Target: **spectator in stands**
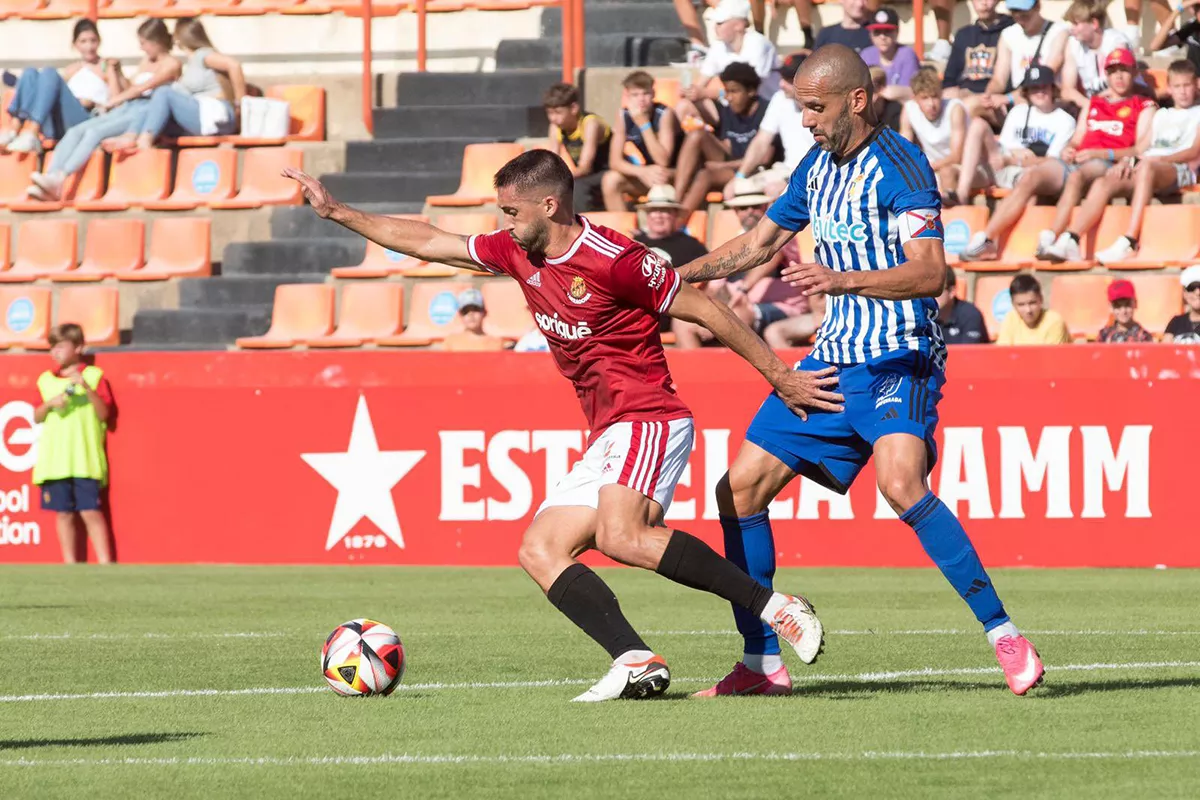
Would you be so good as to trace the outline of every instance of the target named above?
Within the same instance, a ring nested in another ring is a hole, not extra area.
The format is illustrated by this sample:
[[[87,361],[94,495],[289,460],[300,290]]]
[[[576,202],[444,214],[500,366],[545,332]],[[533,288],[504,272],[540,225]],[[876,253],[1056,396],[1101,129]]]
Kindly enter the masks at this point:
[[[989,123],[983,118],[974,118],[968,129],[957,188],[950,200],[954,203],[969,202],[971,189],[989,185],[1011,190],[1025,169],[1039,163],[1045,158],[1057,159],[1069,144],[1076,130],[1076,121],[1070,114],[1056,106],[1056,87],[1054,74],[1043,66],[1035,65],[1026,72],[1025,80],[1020,90],[1024,103],[1017,106],[1007,115],[999,137],[994,134]]]
[[[1141,33],[1141,12],[1143,4],[1152,6],[1156,25],[1155,40],[1165,30],[1169,32],[1172,26],[1171,12],[1181,10],[1181,6],[1190,4],[1190,0],[1152,0],[1148,4],[1142,0],[1124,0],[1126,23],[1124,30],[1128,38],[1136,43],[1140,43]],[[1152,45],[1148,50],[1152,52],[1161,49],[1161,47]]]
[[[872,104],[876,120],[896,132],[900,132],[904,106],[902,102],[889,98],[886,93],[887,85],[887,74],[881,67],[870,67],[869,71],[872,79]]]
[[[1200,344],[1200,266],[1194,265],[1183,270],[1180,275],[1184,293],[1185,312],[1172,318],[1167,325],[1162,341],[1184,344]]]
[[[843,18],[839,25],[823,28],[818,33],[816,41],[817,48],[829,43],[838,43],[850,47],[859,53],[872,46],[871,36],[865,27],[872,19],[872,12],[867,0],[841,0]]]
[[[901,118],[901,135],[918,144],[928,159],[937,179],[939,189],[946,204],[954,204],[954,190],[958,185],[967,126],[966,106],[956,98],[944,99],[941,79],[935,69],[922,69],[911,81],[912,99],[904,103],[904,111]]]
[[[581,109],[578,89],[570,83],[556,83],[543,94],[543,104],[549,123],[549,138],[557,144],[557,154],[568,156],[567,163],[574,177],[574,206],[577,213],[584,213],[602,207],[603,201],[600,183],[608,167],[612,133],[607,123],[597,115]]]
[[[887,76],[887,89],[889,98],[898,100],[907,99],[910,93],[908,89],[911,80],[917,73],[920,68],[920,62],[913,47],[898,44],[899,18],[895,10],[889,7],[880,7],[866,27],[871,38],[872,45],[861,52],[862,59],[869,66],[877,66],[883,68]]]
[[[1130,224],[1125,234],[1096,254],[1096,260],[1103,264],[1118,262],[1129,258],[1136,253],[1146,208],[1155,195],[1174,194],[1197,183],[1194,165],[1200,158],[1200,107],[1197,103],[1197,74],[1195,66],[1189,61],[1179,59],[1168,67],[1168,86],[1174,107],[1154,110],[1149,128],[1140,136],[1132,154],[1115,165],[1101,178],[1093,183],[1083,204],[1073,216],[1066,232],[1044,255],[1050,261],[1078,261],[1081,257],[1079,242],[1082,234],[1096,225],[1113,196],[1132,196]]]
[[[710,119],[715,113],[714,104],[724,96],[720,76],[733,63],[749,64],[759,76],[759,82],[767,92],[773,92],[778,85],[777,54],[774,45],[762,34],[749,27],[750,5],[748,0],[721,0],[712,13],[718,41],[711,46],[699,69],[700,77],[696,83],[684,87],[681,92],[682,98],[676,110],[681,121],[693,118]]]
[[[942,329],[944,341],[948,344],[975,344],[988,343],[989,337],[982,314],[972,303],[957,298],[955,294],[956,276],[953,268],[947,267],[943,291],[937,298],[939,308],[937,320]]]
[[[1100,331],[1098,341],[1102,343],[1148,343],[1154,341],[1154,337],[1133,319],[1137,307],[1135,287],[1129,280],[1118,279],[1111,282],[1106,289],[1112,312],[1112,322]]]
[[[996,243],[1017,222],[1027,204],[1036,196],[1058,196],[1057,210],[1053,228],[1040,232],[1036,255],[1043,259],[1056,244],[1068,249],[1064,236],[1073,211],[1091,182],[1103,176],[1119,161],[1135,153],[1135,143],[1149,130],[1151,113],[1156,106],[1152,100],[1134,94],[1134,71],[1136,63],[1130,50],[1115,50],[1105,59],[1110,89],[1091,97],[1080,113],[1072,141],[1063,151],[1060,159],[1048,159],[1024,170],[1010,194],[997,205],[984,231],[975,234],[961,256],[965,260],[995,260],[1000,256]]]
[[[88,19],[80,19],[74,27],[72,44],[81,59],[67,66],[61,74],[54,68],[28,68],[23,71],[8,109],[10,127],[0,132],[0,147],[16,153],[42,151],[41,136],[51,139],[61,138],[69,128],[85,121],[113,95],[120,91],[119,63],[116,59],[102,60],[99,55],[100,38],[95,23]]]
[[[976,16],[975,21],[959,29],[954,35],[952,51],[946,66],[943,80],[947,96],[959,98],[968,104],[968,111],[974,114],[982,101],[994,74],[997,63],[999,42],[1002,31],[1013,23],[1012,16],[996,13],[998,0],[971,0]]]
[[[1108,0],[1074,0],[1068,8],[1063,20],[1071,25],[1071,35],[1067,42],[1062,72],[1062,101],[1081,108],[1089,97],[1107,88],[1107,76],[1101,67],[1110,52],[1117,49],[1135,50],[1135,45],[1122,30],[1111,27],[1107,14]]]
[[[826,305],[826,294],[818,293],[806,298],[810,310],[771,323],[762,331],[762,337],[767,344],[774,348],[784,348],[810,343],[823,321]]]
[[[758,95],[759,76],[750,65],[736,62],[727,66],[720,76],[724,89],[726,103],[717,105],[715,114],[710,117],[707,109],[701,108],[704,121],[714,129],[698,128],[686,134],[680,153],[675,176],[675,189],[685,208],[691,211],[699,208],[711,188],[722,190],[741,168],[741,160],[758,131],[767,110],[767,101]]]
[[[758,130],[742,158],[742,164],[735,177],[750,177],[758,183],[760,189],[772,199],[782,193],[792,172],[815,143],[811,130],[803,125],[802,113],[796,101],[795,89],[792,82],[805,57],[804,54],[792,54],[786,58],[780,68],[781,82],[780,89],[771,97]],[[724,192],[726,200],[732,198],[735,184],[731,181],[726,184]],[[772,161],[778,157],[778,146],[782,142],[783,155],[781,161]]]
[[[487,314],[482,292],[474,288],[469,288],[459,293],[457,298],[458,310],[464,330],[447,335],[442,343],[442,349],[450,351],[498,351],[504,349],[503,339],[484,333],[483,326]]]
[[[623,194],[628,193],[640,198],[653,186],[671,183],[681,141],[678,122],[672,110],[654,100],[654,79],[647,72],[639,70],[629,74],[623,81],[623,108],[612,131],[608,161],[609,169],[604,175],[601,182],[606,211],[627,211]]]
[[[513,347],[513,352],[549,352],[548,342],[540,329],[535,326],[518,340]]]
[[[994,124],[1000,124],[1007,109],[1019,99],[1010,90],[1023,84],[1026,70],[1035,61],[1057,75],[1061,71],[1070,27],[1064,22],[1051,22],[1042,17],[1039,0],[1007,0],[1006,5],[1016,24],[1005,27],[1001,32],[994,70],[986,91],[987,95],[981,102],[981,112],[986,112]]]
[[[1186,51],[1186,58],[1200,70],[1200,0],[1187,0],[1187,2],[1172,6],[1169,18],[1160,26],[1149,48],[1152,52],[1171,47],[1183,47]],[[1175,24],[1181,18],[1185,8],[1187,9],[1190,19],[1175,30]]]
[[[683,206],[678,202],[674,188],[668,184],[650,188],[645,203],[638,206],[645,216],[644,228],[635,234],[634,239],[655,251],[673,266],[680,266],[707,254],[708,250],[700,241],[681,228]]]
[[[59,200],[67,177],[82,169],[104,139],[118,136],[132,125],[139,124],[148,107],[147,93],[159,87],[169,85],[180,76],[181,63],[170,54],[172,42],[170,33],[162,19],[148,19],[138,27],[138,40],[144,56],[131,80],[118,73],[117,78],[122,89],[99,107],[102,113],[70,128],[56,146],[43,172],[34,172],[31,176],[32,185],[25,191],[30,197],[40,200]]]
[[[56,525],[65,563],[76,563],[86,551],[78,534],[77,520],[82,522],[100,563],[111,563],[113,559],[112,543],[102,505],[102,491],[107,484],[108,466],[105,443],[107,427],[113,408],[111,388],[101,369],[84,363],[85,342],[82,327],[68,322],[50,331],[50,353],[58,369],[44,371],[36,381],[40,399],[33,416],[41,428],[32,481],[41,488],[42,508],[56,512]]]
[[[1071,343],[1072,339],[1063,319],[1056,311],[1044,308],[1042,291],[1038,280],[1030,274],[1020,274],[1013,278],[1009,290],[1012,307],[1001,323],[997,343],[1003,345],[1038,345]]]

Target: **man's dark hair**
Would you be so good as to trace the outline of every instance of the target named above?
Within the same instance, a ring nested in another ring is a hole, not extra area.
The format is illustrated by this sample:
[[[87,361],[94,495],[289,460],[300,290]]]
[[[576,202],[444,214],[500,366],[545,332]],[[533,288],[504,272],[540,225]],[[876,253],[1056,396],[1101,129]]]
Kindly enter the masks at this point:
[[[1167,70],[1169,74],[1181,75],[1188,76],[1194,79],[1198,76],[1198,71],[1196,65],[1191,61],[1184,59],[1180,59],[1170,63]]]
[[[806,58],[808,54],[803,52],[788,54],[782,61],[779,71],[781,79],[790,83],[793,79]]]
[[[555,108],[568,107],[579,102],[579,93],[577,87],[568,83],[556,83],[549,87],[543,94],[543,108]]]
[[[956,275],[954,269],[947,265],[944,286],[944,290],[948,291],[952,291],[956,284]]]
[[[1027,274],[1021,274],[1014,277],[1009,288],[1010,296],[1014,296],[1019,294],[1034,293],[1040,297],[1042,294],[1041,286],[1038,280],[1034,276]]]
[[[752,66],[742,62],[732,62],[720,73],[719,78],[722,83],[731,82],[739,84],[753,93],[757,92],[762,80]]]
[[[523,194],[537,192],[552,193],[561,200],[569,201],[572,195],[574,183],[572,174],[562,158],[548,150],[534,149],[515,157],[498,170],[494,178],[494,186],[497,190],[510,187]]]

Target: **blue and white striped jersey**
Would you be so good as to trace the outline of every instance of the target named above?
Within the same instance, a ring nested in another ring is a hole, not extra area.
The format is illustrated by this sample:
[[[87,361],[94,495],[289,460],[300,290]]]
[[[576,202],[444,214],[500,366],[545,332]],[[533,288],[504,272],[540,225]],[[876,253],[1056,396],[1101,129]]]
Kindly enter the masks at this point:
[[[811,224],[818,263],[837,271],[884,270],[906,262],[903,245],[912,238],[942,239],[941,204],[933,171],[921,150],[888,128],[880,127],[858,148],[840,160],[818,146],[812,147],[792,174],[787,189],[770,208],[767,216],[784,230],[799,231]],[[830,297],[811,355],[830,364],[863,364],[888,352],[915,350],[929,355],[942,370],[945,365],[945,348],[937,321],[937,302],[929,297],[892,302],[852,295]]]

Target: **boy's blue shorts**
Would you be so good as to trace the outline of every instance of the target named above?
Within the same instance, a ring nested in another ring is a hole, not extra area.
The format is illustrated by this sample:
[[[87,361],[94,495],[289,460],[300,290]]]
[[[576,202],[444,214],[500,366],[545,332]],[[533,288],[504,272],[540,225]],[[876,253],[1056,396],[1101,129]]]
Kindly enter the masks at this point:
[[[59,512],[74,512],[98,510],[101,508],[101,488],[99,480],[82,478],[70,478],[68,479],[48,480],[40,485],[41,495],[42,509]]]
[[[871,456],[874,442],[886,434],[910,433],[927,443],[927,469],[931,471],[938,458],[934,436],[938,420],[937,406],[945,379],[944,373],[929,356],[916,351],[898,351],[858,365],[837,366],[839,383],[835,390],[845,396],[844,411],[839,413],[809,410],[807,421],[802,421],[774,393],[765,400],[746,432],[746,440],[773,454],[795,472],[844,495]],[[816,371],[832,366],[809,356],[796,369]]]

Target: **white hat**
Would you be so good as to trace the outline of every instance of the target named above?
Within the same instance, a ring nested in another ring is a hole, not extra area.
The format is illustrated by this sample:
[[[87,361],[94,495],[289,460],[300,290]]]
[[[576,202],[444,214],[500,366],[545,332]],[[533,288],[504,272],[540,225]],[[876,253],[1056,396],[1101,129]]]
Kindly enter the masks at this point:
[[[1195,283],[1200,283],[1200,265],[1194,265],[1186,268],[1180,274],[1181,285],[1185,288]]]
[[[468,288],[459,293],[456,298],[460,313],[465,309],[471,307],[476,307],[481,310],[485,310],[484,298],[482,293],[479,289],[473,288]]]
[[[663,184],[650,187],[646,197],[646,202],[639,204],[638,207],[644,210],[667,209],[676,210],[683,207],[678,203],[674,187],[668,184]]]
[[[712,19],[715,25],[734,19],[744,19],[749,20],[751,16],[751,8],[749,0],[721,0],[713,11]]]
[[[751,178],[735,178],[733,182],[733,198],[725,201],[724,206],[731,208],[765,205],[771,203],[771,198],[764,194],[756,181]]]

